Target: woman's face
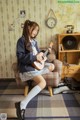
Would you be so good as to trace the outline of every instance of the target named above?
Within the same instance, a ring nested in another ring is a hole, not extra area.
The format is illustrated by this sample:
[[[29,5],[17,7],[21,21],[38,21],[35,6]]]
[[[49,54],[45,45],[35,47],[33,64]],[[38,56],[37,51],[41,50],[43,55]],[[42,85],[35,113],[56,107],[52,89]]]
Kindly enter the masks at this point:
[[[38,33],[39,29],[38,25],[37,27],[36,25],[35,29],[31,28],[29,29],[29,33],[31,38],[35,38]]]

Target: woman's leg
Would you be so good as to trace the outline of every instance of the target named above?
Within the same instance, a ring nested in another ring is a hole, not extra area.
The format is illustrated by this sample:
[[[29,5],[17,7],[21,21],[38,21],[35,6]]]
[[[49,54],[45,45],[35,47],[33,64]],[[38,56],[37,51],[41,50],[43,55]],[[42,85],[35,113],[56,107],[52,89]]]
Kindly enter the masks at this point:
[[[35,97],[46,85],[46,82],[44,78],[40,75],[36,76],[33,78],[33,82],[34,80],[37,84],[28,94],[21,102],[20,105],[21,110],[26,108],[27,104],[29,103],[31,99]]]

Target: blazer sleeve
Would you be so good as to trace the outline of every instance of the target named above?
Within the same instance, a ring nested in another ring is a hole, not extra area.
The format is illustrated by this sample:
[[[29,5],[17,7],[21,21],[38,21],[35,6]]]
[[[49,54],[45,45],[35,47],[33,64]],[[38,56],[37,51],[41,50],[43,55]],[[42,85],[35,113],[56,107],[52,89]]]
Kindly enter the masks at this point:
[[[35,60],[36,62],[36,56],[31,53],[33,52],[26,51],[24,43],[24,40],[20,39],[19,39],[17,43],[16,53],[17,55],[18,62],[19,62],[26,65],[26,64],[30,64],[34,62]]]

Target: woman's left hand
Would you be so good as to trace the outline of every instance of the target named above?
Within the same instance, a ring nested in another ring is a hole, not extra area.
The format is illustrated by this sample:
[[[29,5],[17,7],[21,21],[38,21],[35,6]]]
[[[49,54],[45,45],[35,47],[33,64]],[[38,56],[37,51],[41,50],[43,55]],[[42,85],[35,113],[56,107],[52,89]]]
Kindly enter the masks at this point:
[[[50,54],[51,52],[51,48],[49,46],[48,50]]]
[[[43,59],[43,61],[46,61],[47,59],[46,55]]]

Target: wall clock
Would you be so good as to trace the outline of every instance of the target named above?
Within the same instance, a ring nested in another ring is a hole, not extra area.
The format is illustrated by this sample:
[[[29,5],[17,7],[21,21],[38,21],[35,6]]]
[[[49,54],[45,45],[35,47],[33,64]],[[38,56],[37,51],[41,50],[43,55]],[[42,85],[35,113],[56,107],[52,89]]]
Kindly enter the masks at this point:
[[[47,16],[46,17],[45,23],[47,27],[51,29],[55,27],[57,23],[57,19],[55,15],[53,10],[51,9],[50,9]]]
[[[47,18],[45,22],[47,27],[52,29],[53,28],[56,26],[57,22],[58,21],[54,18],[52,17],[48,17],[50,18]]]

